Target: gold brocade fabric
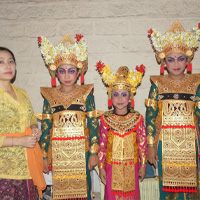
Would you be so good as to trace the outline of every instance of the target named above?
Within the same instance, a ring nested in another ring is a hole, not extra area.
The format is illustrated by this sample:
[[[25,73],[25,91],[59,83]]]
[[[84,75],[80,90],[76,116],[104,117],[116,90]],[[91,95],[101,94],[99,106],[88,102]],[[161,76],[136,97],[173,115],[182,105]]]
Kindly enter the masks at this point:
[[[51,134],[50,138],[50,146],[48,152],[48,158],[52,158],[53,188],[53,199],[70,199],[87,198],[87,184],[85,152],[89,150],[89,132],[86,126],[86,100],[94,85],[84,85],[82,86],[76,85],[76,89],[72,94],[68,95],[64,94],[59,91],[60,87],[52,88],[41,88],[42,95],[47,99],[50,104],[53,115],[53,125]],[[65,110],[59,111],[54,113],[56,107],[62,105],[66,109],[73,104],[82,105],[81,107],[82,111],[72,110]],[[92,145],[93,150],[98,149],[95,144]]]
[[[156,119],[156,133],[155,137],[156,145],[159,138],[162,140],[162,162],[163,182],[163,186],[169,187],[176,187],[180,188],[193,187],[191,188],[197,187],[197,171],[196,154],[197,150],[196,141],[195,118],[194,114],[195,96],[197,88],[200,82],[200,74],[194,75],[185,75],[185,79],[182,81],[171,81],[168,76],[163,76],[151,77],[151,78],[158,88],[159,93],[158,97],[159,101],[159,111],[158,115]],[[179,94],[191,94],[190,100],[178,99]],[[174,94],[174,99],[162,99],[164,94],[170,94],[170,93]]]
[[[196,178],[197,173],[196,152],[196,144],[195,146],[196,136],[195,129],[189,128],[162,128],[162,155],[163,177],[163,186],[169,186],[188,187],[186,186],[193,187],[197,187],[197,176]],[[175,102],[169,101],[163,101],[163,120],[162,124],[165,126],[172,125],[190,125],[194,126],[193,114],[194,110],[191,103],[176,100]]]
[[[133,130],[141,120],[141,116],[138,112],[130,113],[125,116],[121,116],[113,114],[110,112],[103,114],[103,119],[107,126],[112,129],[107,132],[108,135],[106,163],[112,164],[112,191],[117,193],[121,191],[126,194],[135,191],[135,165],[138,161],[138,145],[136,139],[136,132],[130,130]]]
[[[85,105],[86,98],[93,88],[93,86],[92,84],[88,85],[84,85],[80,86],[76,84],[76,88],[74,92],[68,95],[65,94],[60,92],[59,90],[61,86],[61,85],[55,88],[41,88],[41,92],[44,97],[48,100],[51,106],[51,108],[59,105],[63,105],[66,109],[67,108],[73,103],[74,104],[80,104]]]
[[[87,197],[86,167],[85,156],[85,137],[84,133],[85,125],[85,113],[76,111],[64,111],[60,113],[60,112],[54,114],[53,117],[54,125],[53,125],[52,148],[52,154],[53,166],[52,170],[53,174],[53,186],[54,184],[53,193],[53,198],[57,199],[80,198]],[[72,137],[76,137],[79,139],[69,139]],[[69,140],[61,140],[67,137]],[[54,140],[54,138],[62,139],[60,140]],[[80,139],[81,136],[84,139]]]
[[[122,191],[125,193],[136,190],[135,189],[135,175],[134,177],[135,171],[135,166],[134,155],[135,153],[134,148],[135,146],[137,150],[136,137],[136,132],[134,132],[122,138],[114,134],[113,147],[112,163],[118,162],[122,162],[122,164],[112,164],[112,191]],[[128,163],[133,162],[133,165]],[[138,157],[135,158],[138,159]]]
[[[196,94],[196,90],[200,82],[200,74],[185,74],[185,77],[183,81],[174,81],[169,79],[168,75],[160,76],[151,76],[151,80],[156,84],[158,88],[159,94],[166,93],[179,93],[192,94]]]
[[[105,112],[104,116],[103,114],[103,119],[106,124],[121,135],[122,135],[130,130],[138,124],[142,118],[142,116],[136,111],[132,111],[126,115],[124,116],[113,114],[113,111],[107,111],[109,112]]]
[[[0,88],[0,133],[16,133],[25,132],[25,128],[30,126],[32,124],[37,124],[37,120],[34,116],[33,109],[28,95],[26,91],[13,85],[12,86],[19,101],[19,103],[14,99],[6,92]],[[11,179],[31,179],[28,167],[27,159],[26,148],[22,147],[8,147],[6,148],[0,148],[0,178]]]

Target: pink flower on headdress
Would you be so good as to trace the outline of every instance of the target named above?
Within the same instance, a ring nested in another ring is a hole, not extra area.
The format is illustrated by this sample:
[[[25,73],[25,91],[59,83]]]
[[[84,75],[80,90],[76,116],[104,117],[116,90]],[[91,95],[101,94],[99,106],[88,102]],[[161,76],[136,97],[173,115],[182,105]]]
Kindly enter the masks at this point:
[[[39,35],[38,39],[38,43],[41,44],[42,40],[42,39]]]
[[[76,34],[75,39],[76,37],[77,42],[79,42],[83,37],[84,36],[80,34]]]
[[[152,36],[151,35],[153,32],[153,30],[151,29],[149,30],[148,31],[148,36]]]
[[[145,67],[142,63],[142,65],[139,66],[141,67],[136,66],[136,70],[141,73],[144,73],[145,71]]]
[[[100,61],[96,64],[96,66],[99,72],[100,71],[101,72],[105,66],[105,64]]]

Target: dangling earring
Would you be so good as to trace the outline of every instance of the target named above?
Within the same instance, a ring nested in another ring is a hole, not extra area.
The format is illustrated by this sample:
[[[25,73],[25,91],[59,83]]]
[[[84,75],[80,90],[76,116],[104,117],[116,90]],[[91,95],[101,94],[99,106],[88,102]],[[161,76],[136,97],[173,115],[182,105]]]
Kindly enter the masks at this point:
[[[134,108],[134,101],[135,100],[131,99],[131,107]]]
[[[187,73],[192,72],[192,63],[188,63],[187,66]]]
[[[84,72],[81,76],[81,85],[84,84]]]
[[[130,98],[131,104],[131,108],[134,108],[134,96],[132,91],[131,93],[131,97]]]
[[[112,103],[111,92],[110,88],[107,89],[108,93],[108,107],[111,108],[112,107]]]
[[[56,87],[56,80],[57,72],[50,70],[51,78],[51,85],[52,87]]]
[[[56,85],[56,78],[54,77],[51,78],[51,83],[52,87],[55,87]]]
[[[162,74],[163,76],[164,72],[164,65],[161,65],[160,68],[160,74]]]

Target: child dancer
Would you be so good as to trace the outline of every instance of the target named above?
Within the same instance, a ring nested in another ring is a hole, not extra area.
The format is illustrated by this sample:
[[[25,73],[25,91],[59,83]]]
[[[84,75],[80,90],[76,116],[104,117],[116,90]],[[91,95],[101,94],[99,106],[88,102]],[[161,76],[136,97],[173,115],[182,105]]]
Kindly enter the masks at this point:
[[[105,184],[105,195],[104,199],[109,200],[125,200],[140,199],[139,186],[139,175],[142,181],[146,172],[146,156],[147,152],[146,133],[142,115],[138,112],[130,108],[129,101],[131,101],[131,106],[134,107],[133,96],[136,90],[136,87],[140,84],[145,68],[143,65],[136,68],[137,71],[130,72],[127,67],[120,67],[114,76],[110,71],[110,67],[99,62],[96,67],[102,75],[102,78],[106,85],[108,85],[109,107],[113,104],[114,110],[106,112],[101,118],[100,133],[100,147],[98,155],[99,157],[100,180]],[[140,160],[141,166],[139,163],[139,156]]]
[[[49,166],[52,170],[53,178],[53,199],[71,199],[82,200],[91,199],[91,180],[89,171],[98,163],[98,159],[97,155],[98,151],[98,135],[97,137],[98,122],[96,118],[94,118],[96,115],[94,97],[92,93],[93,89],[93,85],[84,85],[80,86],[76,84],[77,79],[80,75],[83,84],[83,76],[87,69],[87,56],[86,45],[82,35],[76,35],[76,43],[67,33],[60,43],[55,47],[44,37],[39,37],[38,39],[43,57],[52,77],[52,85],[55,85],[55,75],[60,80],[60,86],[53,88],[41,88],[41,92],[44,97],[43,115],[42,128],[43,134],[40,141],[40,144],[43,151],[44,161],[44,172],[49,173]]]
[[[198,156],[199,137],[200,117],[200,74],[185,74],[186,65],[188,71],[191,72],[192,66],[190,62],[193,58],[198,46],[198,41],[200,37],[200,31],[199,27],[194,27],[192,31],[186,32],[185,31],[179,21],[175,21],[168,31],[164,35],[154,29],[149,30],[149,36],[156,54],[157,61],[161,64],[161,73],[164,73],[164,66],[167,68],[168,74],[163,76],[151,76],[152,84],[148,100],[146,100],[147,110],[146,116],[147,122],[148,161],[156,166],[156,161],[158,161],[160,195],[160,199],[200,199],[198,184],[199,179],[198,172],[199,161]]]

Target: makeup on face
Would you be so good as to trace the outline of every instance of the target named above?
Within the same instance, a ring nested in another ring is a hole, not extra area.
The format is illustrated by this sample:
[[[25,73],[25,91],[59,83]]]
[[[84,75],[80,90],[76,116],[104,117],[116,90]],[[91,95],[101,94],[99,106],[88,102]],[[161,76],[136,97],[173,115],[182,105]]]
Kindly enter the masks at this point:
[[[175,55],[174,59],[173,57],[168,57],[167,56],[166,61],[170,63],[178,62],[182,62],[187,60],[187,57],[183,56],[179,56],[177,59]]]
[[[118,92],[114,92],[112,93],[114,97],[120,97],[118,96],[125,97],[129,95],[128,92],[124,92],[120,93]]]
[[[57,76],[60,82],[63,86],[68,88],[73,86],[76,82],[77,79],[79,75],[79,69],[74,66],[70,64],[64,64],[60,66],[57,70]]]
[[[186,56],[182,53],[178,52],[174,52],[170,54],[166,57],[165,61],[167,68],[169,76],[170,79],[177,80],[182,80],[184,77],[184,73],[187,63],[187,56]]]
[[[112,100],[113,106],[114,106],[117,113],[118,114],[126,114],[127,112],[127,107],[129,102],[130,96],[128,91],[124,90],[114,90],[112,93]]]
[[[67,73],[70,74],[76,74],[78,72],[77,68],[73,67],[71,68],[65,68],[67,69],[62,68],[58,68],[57,73],[62,75]]]

